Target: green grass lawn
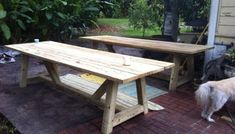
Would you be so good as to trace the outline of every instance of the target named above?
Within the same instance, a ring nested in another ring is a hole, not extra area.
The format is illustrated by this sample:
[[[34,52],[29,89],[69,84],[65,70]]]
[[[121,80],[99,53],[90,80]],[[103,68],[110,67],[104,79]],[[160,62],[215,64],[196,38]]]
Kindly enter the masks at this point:
[[[96,34],[118,35],[130,37],[133,37],[142,38],[142,30],[138,29],[134,29],[133,27],[129,26],[129,20],[126,18],[99,18],[97,22],[98,25],[100,26],[104,26],[115,27],[119,29],[120,30],[113,32],[111,29],[110,31],[106,30],[104,33],[104,31],[97,33],[93,33]],[[154,28],[156,29],[146,29],[145,36],[147,38],[152,36],[153,35],[161,35],[161,29],[158,27]],[[192,30],[185,27],[181,27],[180,32],[182,33],[189,32]]]
[[[137,29],[139,30],[133,28],[129,26],[129,20],[125,18],[120,18],[116,19],[110,18],[99,18],[97,22],[98,25],[105,25],[109,26],[118,27],[120,28],[118,35],[119,34],[123,36],[134,37],[142,37],[142,30]],[[157,26],[156,29],[147,29],[145,33],[145,37],[149,37],[153,35],[160,35],[161,33],[160,29]],[[113,34],[109,32],[105,33],[100,33],[103,34]],[[116,32],[115,34],[117,34]]]
[[[99,26],[100,25],[104,25],[115,26],[128,27],[129,20],[124,18],[120,18],[116,19],[112,18],[99,18],[97,22]]]

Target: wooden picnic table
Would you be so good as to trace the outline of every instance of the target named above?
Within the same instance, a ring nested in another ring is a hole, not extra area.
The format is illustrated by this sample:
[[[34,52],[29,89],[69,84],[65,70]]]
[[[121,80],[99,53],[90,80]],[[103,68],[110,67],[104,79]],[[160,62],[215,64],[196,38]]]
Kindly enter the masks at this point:
[[[104,35],[100,35],[102,36],[91,36],[81,37],[81,39],[89,40],[93,42],[93,48],[97,49],[98,47],[98,43],[104,43],[107,47],[109,51],[114,52],[114,50],[112,47],[113,45],[117,45],[119,46],[137,48],[154,51],[167,53],[173,55],[173,61],[175,64],[175,66],[171,72],[171,76],[169,77],[160,77],[162,78],[170,81],[169,88],[169,90],[175,90],[177,86],[179,86],[193,79],[194,73],[194,55],[208,50],[214,48],[210,46],[200,45],[189,44],[181,43],[169,42],[153,40],[141,39],[123,37]],[[179,77],[180,67],[182,63],[182,62],[186,64],[187,66],[187,72],[185,76],[183,76]],[[183,62],[184,59],[185,62]]]
[[[51,41],[46,41],[44,42],[34,43],[30,43],[7,45],[6,47],[22,52],[21,72],[20,79],[20,87],[26,87],[29,82],[29,78],[27,73],[28,69],[29,57],[37,58],[42,60],[49,74],[50,79],[52,80],[54,84],[67,88],[74,91],[79,91],[79,89],[69,87],[66,83],[61,80],[59,76],[57,71],[56,64],[60,64],[71,67],[74,69],[80,70],[94,74],[101,77],[106,78],[106,80],[90,97],[91,102],[99,102],[101,97],[106,93],[106,98],[104,104],[104,110],[102,126],[102,133],[111,133],[114,126],[116,126],[121,123],[141,113],[148,114],[148,110],[147,103],[145,93],[145,77],[162,71],[170,68],[175,65],[172,63],[165,62],[124,55],[118,54],[97,50],[75,46],[65,44]],[[132,107],[121,111],[117,113],[115,113],[116,102],[118,86],[120,84],[131,82],[132,81],[136,81],[137,92],[137,96],[138,104]],[[130,65],[124,65],[123,62],[124,56],[130,58],[129,61]]]

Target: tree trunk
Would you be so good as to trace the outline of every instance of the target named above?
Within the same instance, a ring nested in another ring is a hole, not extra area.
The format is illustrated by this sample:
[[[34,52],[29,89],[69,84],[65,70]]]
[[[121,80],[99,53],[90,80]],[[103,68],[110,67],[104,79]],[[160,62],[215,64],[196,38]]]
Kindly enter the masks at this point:
[[[163,35],[171,36],[174,41],[177,41],[177,37],[179,32],[178,29],[179,21],[178,4],[178,0],[164,0],[165,11],[164,26],[163,31]]]

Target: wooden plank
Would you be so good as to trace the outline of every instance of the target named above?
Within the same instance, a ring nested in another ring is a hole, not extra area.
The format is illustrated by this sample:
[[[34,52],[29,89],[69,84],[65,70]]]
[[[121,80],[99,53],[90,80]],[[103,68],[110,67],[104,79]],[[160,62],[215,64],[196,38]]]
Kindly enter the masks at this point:
[[[180,76],[182,77],[178,77],[177,86],[175,87],[177,87],[191,81],[193,79],[191,79],[187,76],[182,76],[184,77]]]
[[[110,134],[112,132],[113,126],[113,121],[115,113],[116,100],[118,88],[118,83],[114,82],[110,82],[106,91],[106,98],[104,112],[103,116],[102,129],[102,133],[105,134]]]
[[[105,81],[96,91],[92,96],[93,97],[91,98],[96,100],[101,99],[101,98],[105,93],[107,89],[107,87],[110,82],[109,80],[105,80]]]
[[[44,61],[44,65],[45,65],[47,70],[50,75],[50,76],[52,79],[56,84],[60,83],[60,80],[57,69],[56,64],[51,63],[46,61]]]
[[[31,76],[30,75],[27,79],[27,84],[34,84],[44,82],[46,81],[41,78],[42,76],[49,77],[51,77],[46,73],[39,73],[39,74]]]
[[[138,103],[139,104],[143,106],[144,110],[144,114],[147,114],[148,112],[148,106],[146,98],[146,94],[145,89],[146,83],[145,78],[141,78],[141,79],[136,80],[137,93]]]
[[[220,12],[220,16],[225,17],[235,17],[235,7],[221,7]]]
[[[117,125],[139,114],[145,111],[142,105],[137,105],[131,106],[133,105],[126,107],[119,104],[117,100],[117,107],[118,105],[117,109],[122,111],[120,112],[114,116],[113,117],[112,121],[113,123],[111,127],[109,124],[108,128],[110,128],[107,130],[111,131],[112,127]],[[88,89],[79,90],[77,86],[69,84],[69,82],[73,81],[75,79],[68,79],[64,77],[61,77],[61,80],[62,82],[56,85],[63,87],[64,89],[65,87],[64,91],[68,92],[70,90],[81,94],[92,102],[96,105],[100,107],[102,107],[104,102],[102,101],[97,101],[93,99],[90,99],[92,93],[88,90],[90,90],[89,88],[90,84],[88,85]],[[53,81],[48,77],[45,77],[41,76],[41,78],[48,80],[51,82]],[[123,100],[129,100],[129,96],[125,95],[123,96]],[[154,103],[150,102],[149,101],[149,106],[152,107]],[[120,92],[119,91],[118,97],[122,96]],[[84,86],[80,85],[79,88]],[[79,84],[79,82],[75,82],[77,84]],[[80,82],[82,84],[84,84],[84,82]],[[157,107],[154,107],[150,109],[153,109]],[[160,109],[156,109],[154,110],[158,110]],[[102,99],[104,97],[103,95]],[[137,100],[134,101],[137,102]],[[94,87],[96,87],[95,85]],[[115,102],[116,104],[116,101]],[[129,109],[126,109],[127,108]],[[109,120],[110,122],[110,119]]]
[[[233,0],[221,0],[221,6],[229,6],[227,7],[231,6],[235,6],[235,1]]]
[[[220,43],[226,45],[231,45],[232,41],[234,44],[235,40],[235,37],[230,36],[228,37],[221,35],[216,35],[215,43],[216,41],[216,43]]]
[[[57,84],[56,85],[62,90],[66,93],[68,93],[74,95],[80,95],[85,98],[89,100],[93,103],[101,108],[103,108],[103,105],[105,101],[105,95],[102,96],[101,100],[96,100],[91,98],[91,97],[100,86],[100,85],[92,83],[82,79],[79,79],[77,75],[69,74],[65,75],[60,77],[61,83]],[[116,107],[117,110],[121,111],[134,106],[138,104],[137,99],[125,94],[121,92],[118,92],[118,94],[116,104],[117,104]],[[54,83],[50,77],[42,74],[43,75],[37,75],[33,77],[27,79],[29,84],[37,82],[49,82],[50,84]],[[165,109],[163,107],[157,104],[150,101],[148,101],[148,106],[149,110],[153,110],[153,111]]]
[[[194,56],[192,55],[187,57],[187,63],[186,61],[187,67],[187,77],[189,80],[193,80],[194,76]]]
[[[89,94],[89,96],[94,94],[96,90],[101,86],[98,84],[93,83],[80,78],[79,76],[71,74],[66,74],[68,75],[62,76],[60,78],[62,82],[63,83],[78,90],[79,88],[79,90]],[[127,95],[121,92],[118,92],[117,105],[117,109],[120,110],[128,108],[134,106],[138,104],[137,99]],[[148,101],[148,105],[150,110],[159,110],[164,109],[154,103]],[[104,94],[101,99],[102,102],[104,102],[106,96]]]
[[[178,79],[179,75],[178,77],[179,73],[181,59],[178,55],[174,55],[174,59],[173,60],[175,64],[175,66],[172,70],[170,78],[169,90],[176,90]]]
[[[109,45],[105,44],[108,49],[109,52],[111,52],[115,53],[115,50],[114,50],[112,45]]]
[[[100,36],[91,36],[83,37],[80,39],[91,40],[104,43],[108,45],[110,44],[115,45],[123,46],[126,47],[139,48],[148,50],[164,52],[171,53],[190,54],[195,54],[201,52],[203,52],[209,49],[212,49],[213,47],[201,45],[196,45],[181,43],[168,42],[152,40],[140,39],[123,37],[113,36],[104,35]]]
[[[29,57],[26,55],[22,54],[21,59],[21,65],[20,80],[20,87],[23,88],[27,86],[27,77],[28,71]]]
[[[230,26],[235,26],[235,16],[233,17],[221,17],[223,16],[219,17],[219,22],[218,20],[219,26],[222,25],[227,26],[225,25]]]
[[[98,49],[98,42],[94,41],[92,41],[92,48],[94,49]]]
[[[128,120],[129,119],[130,119],[143,112],[144,112],[144,107],[141,105],[137,105],[135,106],[130,108],[122,111],[116,114],[113,120],[113,127],[118,125],[123,122]]]
[[[219,26],[218,26],[216,35],[217,34],[226,36],[235,37],[235,26],[221,26],[223,25]]]
[[[29,43],[14,45],[8,45],[7,47],[41,59],[55,63],[58,63],[69,66],[75,69],[77,69],[91,73],[104,78],[122,83],[126,83],[137,79],[143,77],[160,72],[167,68],[170,68],[175,64],[153,60],[146,59],[129,56],[131,60],[131,65],[127,66],[123,65],[123,55],[106,52],[97,50],[68,45],[60,43],[49,41],[46,42],[40,42],[39,45],[35,46],[34,43]]]

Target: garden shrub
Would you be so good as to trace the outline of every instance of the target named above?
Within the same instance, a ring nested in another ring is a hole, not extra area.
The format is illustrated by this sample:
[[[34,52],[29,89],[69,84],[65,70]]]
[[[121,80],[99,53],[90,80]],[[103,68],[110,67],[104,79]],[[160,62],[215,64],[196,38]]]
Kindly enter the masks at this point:
[[[151,1],[141,0],[136,0],[129,10],[129,22],[131,27],[132,25],[134,29],[142,29],[142,35],[144,38],[145,32],[145,30],[148,28],[152,28],[161,27],[163,22],[163,17],[164,13],[163,11],[164,7],[163,2],[162,0],[155,0]]]
[[[87,25],[91,25],[96,21],[96,17],[99,13],[97,6],[96,0],[1,0],[0,5],[0,44],[26,42],[31,41],[35,38],[39,38],[42,40],[49,40],[64,41],[78,35],[85,34]]]
[[[97,0],[99,6],[97,7],[100,9],[102,16],[99,17],[114,18],[124,18],[128,17],[128,11],[130,7],[130,5],[135,1],[133,0]]]

